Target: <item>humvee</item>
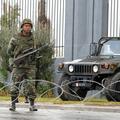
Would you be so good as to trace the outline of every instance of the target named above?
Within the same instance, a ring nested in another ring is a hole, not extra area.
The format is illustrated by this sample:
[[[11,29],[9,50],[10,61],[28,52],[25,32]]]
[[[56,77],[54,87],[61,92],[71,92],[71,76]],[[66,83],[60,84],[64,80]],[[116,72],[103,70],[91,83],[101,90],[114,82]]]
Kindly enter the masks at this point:
[[[86,96],[88,91],[91,90],[100,90],[104,91],[104,93],[108,101],[120,101],[120,37],[103,37],[97,42],[99,43],[91,43],[90,46],[90,53],[85,59],[81,59],[75,60],[71,62],[66,62],[60,63],[58,67],[58,71],[62,73],[62,75],[58,82],[59,86],[60,86],[57,91],[59,95],[62,100],[83,100]]]

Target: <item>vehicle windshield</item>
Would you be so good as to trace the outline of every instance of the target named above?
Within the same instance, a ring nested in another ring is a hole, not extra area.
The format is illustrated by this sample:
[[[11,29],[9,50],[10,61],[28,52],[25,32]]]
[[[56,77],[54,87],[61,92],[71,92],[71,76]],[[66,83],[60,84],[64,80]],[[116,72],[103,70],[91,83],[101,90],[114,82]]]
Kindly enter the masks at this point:
[[[103,44],[102,48],[101,49],[100,55],[103,56],[101,55],[108,56],[116,56],[120,55],[120,40],[116,39],[111,39],[113,40],[110,40]]]

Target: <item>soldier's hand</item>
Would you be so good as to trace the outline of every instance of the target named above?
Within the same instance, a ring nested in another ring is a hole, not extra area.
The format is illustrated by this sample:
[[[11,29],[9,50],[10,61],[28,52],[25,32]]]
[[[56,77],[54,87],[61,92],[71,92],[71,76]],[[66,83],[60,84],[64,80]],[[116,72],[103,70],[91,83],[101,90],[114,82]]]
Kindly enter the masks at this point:
[[[13,68],[13,65],[9,65],[7,69],[9,72],[12,72]]]

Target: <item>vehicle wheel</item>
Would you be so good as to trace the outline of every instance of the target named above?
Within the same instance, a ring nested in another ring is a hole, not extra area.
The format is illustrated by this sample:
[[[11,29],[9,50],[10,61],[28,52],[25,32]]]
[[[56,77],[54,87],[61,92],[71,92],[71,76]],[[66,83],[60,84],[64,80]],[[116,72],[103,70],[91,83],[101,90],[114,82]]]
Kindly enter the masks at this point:
[[[60,98],[63,100],[82,100],[86,97],[87,91],[87,90],[78,89],[76,90],[72,88],[70,84],[69,77],[68,75],[63,75],[59,81],[59,83],[58,83],[61,87],[62,88],[58,88],[58,95],[60,95]]]
[[[115,101],[120,102],[120,72],[116,74],[112,77],[110,78],[108,78],[106,79],[105,86],[106,87],[105,92],[106,97],[108,101]]]

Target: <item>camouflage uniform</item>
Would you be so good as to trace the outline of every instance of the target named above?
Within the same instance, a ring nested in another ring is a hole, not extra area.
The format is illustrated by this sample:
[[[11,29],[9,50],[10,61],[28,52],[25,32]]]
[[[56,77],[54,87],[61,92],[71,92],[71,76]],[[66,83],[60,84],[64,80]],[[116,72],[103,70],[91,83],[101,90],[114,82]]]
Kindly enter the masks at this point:
[[[33,101],[33,102],[29,104],[31,104],[33,105],[36,97],[35,86],[35,74],[36,70],[35,63],[35,56],[32,56],[34,55],[28,57],[18,65],[15,65],[13,62],[14,58],[16,58],[22,55],[23,55],[23,51],[30,48],[34,48],[34,41],[32,33],[30,32],[29,36],[25,36],[20,32],[12,38],[11,39],[8,46],[8,54],[10,58],[9,61],[10,65],[13,67],[13,72],[12,70],[13,75],[12,78],[13,84],[10,91],[11,95],[11,100],[15,105],[15,101],[18,96],[20,91],[22,90],[23,94],[29,98],[30,102]],[[32,24],[30,20],[25,19],[22,24],[21,27],[26,23],[30,23],[30,24],[32,28]],[[16,106],[14,105],[12,106],[14,106],[13,108]]]

